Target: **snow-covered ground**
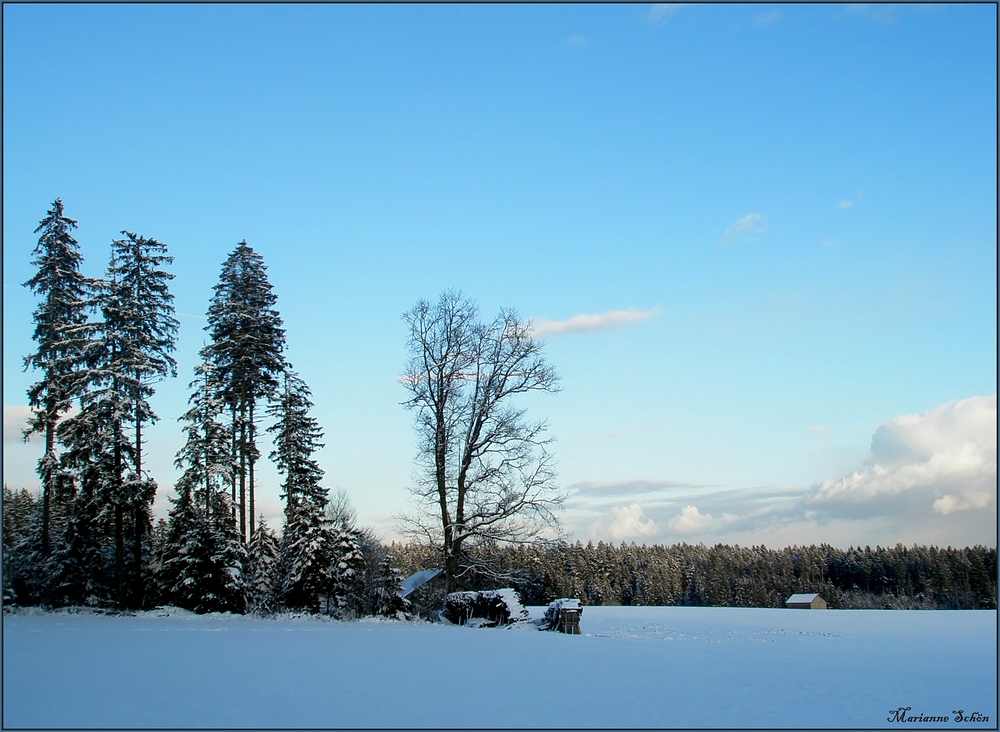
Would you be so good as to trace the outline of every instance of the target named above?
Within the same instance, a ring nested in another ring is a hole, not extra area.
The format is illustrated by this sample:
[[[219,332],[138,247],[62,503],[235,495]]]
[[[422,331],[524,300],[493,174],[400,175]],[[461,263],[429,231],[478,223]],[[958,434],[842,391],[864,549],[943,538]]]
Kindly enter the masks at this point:
[[[152,612],[130,617],[72,614],[16,614],[3,617],[3,727],[790,727],[890,727],[891,710],[910,707],[909,716],[950,716],[949,726],[997,727],[997,616],[995,611],[818,611],[769,609],[586,607],[581,620],[582,636],[569,636],[530,629],[477,629],[421,623],[328,621],[308,618],[274,620]],[[955,709],[988,717],[987,722],[954,725]],[[544,609],[529,608],[536,618]]]

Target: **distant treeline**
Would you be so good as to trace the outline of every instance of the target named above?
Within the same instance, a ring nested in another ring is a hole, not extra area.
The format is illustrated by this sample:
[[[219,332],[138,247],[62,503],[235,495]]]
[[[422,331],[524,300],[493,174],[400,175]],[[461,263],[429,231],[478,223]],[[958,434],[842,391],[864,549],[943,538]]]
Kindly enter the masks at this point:
[[[522,546],[481,549],[475,563],[498,571],[465,577],[469,589],[485,589],[505,584],[517,589],[526,605],[542,605],[561,597],[575,597],[589,605],[631,605],[780,607],[792,593],[818,592],[832,608],[909,609],[995,609],[997,605],[997,549],[980,546],[959,549],[915,546],[838,549],[828,545],[771,549],[761,546],[698,545],[678,544],[672,546],[575,542],[545,547]],[[388,550],[405,575],[434,564],[434,554],[423,546],[392,544]]]

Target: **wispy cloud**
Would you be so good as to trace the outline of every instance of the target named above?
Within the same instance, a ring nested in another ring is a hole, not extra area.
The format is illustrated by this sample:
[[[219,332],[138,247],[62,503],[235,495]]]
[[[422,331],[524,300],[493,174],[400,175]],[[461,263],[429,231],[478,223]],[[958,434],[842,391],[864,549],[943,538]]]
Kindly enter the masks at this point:
[[[765,11],[754,16],[753,21],[754,24],[760,26],[768,26],[777,21],[780,16],[780,12],[776,10]]]
[[[566,333],[600,331],[613,328],[622,327],[649,320],[659,313],[659,307],[645,311],[632,309],[611,311],[598,315],[582,314],[576,315],[564,321],[541,320],[533,325],[533,336],[540,338]]]
[[[814,426],[816,425],[807,427],[807,432],[814,434],[822,434],[827,432],[829,428],[822,426]]]
[[[854,205],[853,201],[847,199],[843,199],[835,206],[839,209],[846,209],[850,208]]]
[[[681,7],[681,3],[658,3],[650,6],[646,21],[651,24],[657,27],[665,25]]]
[[[574,47],[582,47],[588,45],[588,40],[585,36],[579,35],[574,34],[567,38],[565,42],[567,46]]]
[[[633,480],[629,481],[607,482],[584,481],[567,486],[567,490],[575,497],[600,498],[614,498],[624,496],[645,495],[696,488],[715,487],[710,485],[664,480]]]
[[[856,3],[847,5],[846,13],[850,15],[868,20],[876,23],[889,24],[896,22],[897,16],[897,8],[890,4],[878,4]]]
[[[767,222],[765,218],[760,212],[749,214],[739,219],[727,228],[720,241],[720,244],[725,244],[735,237],[748,232],[758,234],[765,233],[767,226]]]

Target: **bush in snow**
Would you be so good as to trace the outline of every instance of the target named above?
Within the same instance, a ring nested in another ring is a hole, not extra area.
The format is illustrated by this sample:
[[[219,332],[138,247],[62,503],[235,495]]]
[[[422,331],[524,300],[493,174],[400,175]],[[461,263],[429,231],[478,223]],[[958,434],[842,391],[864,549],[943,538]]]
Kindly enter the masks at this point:
[[[514,589],[507,588],[498,590],[455,592],[447,595],[443,615],[450,622],[460,625],[475,625],[479,627],[494,627],[529,621],[531,617],[521,603],[518,593]]]

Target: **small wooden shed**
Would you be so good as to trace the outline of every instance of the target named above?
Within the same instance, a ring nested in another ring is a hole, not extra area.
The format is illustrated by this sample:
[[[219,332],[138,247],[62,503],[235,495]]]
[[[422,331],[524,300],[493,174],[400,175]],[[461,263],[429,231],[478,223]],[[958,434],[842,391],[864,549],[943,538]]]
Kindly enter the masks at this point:
[[[813,593],[801,593],[791,595],[785,602],[786,608],[815,609],[827,609],[827,603],[819,594]]]

